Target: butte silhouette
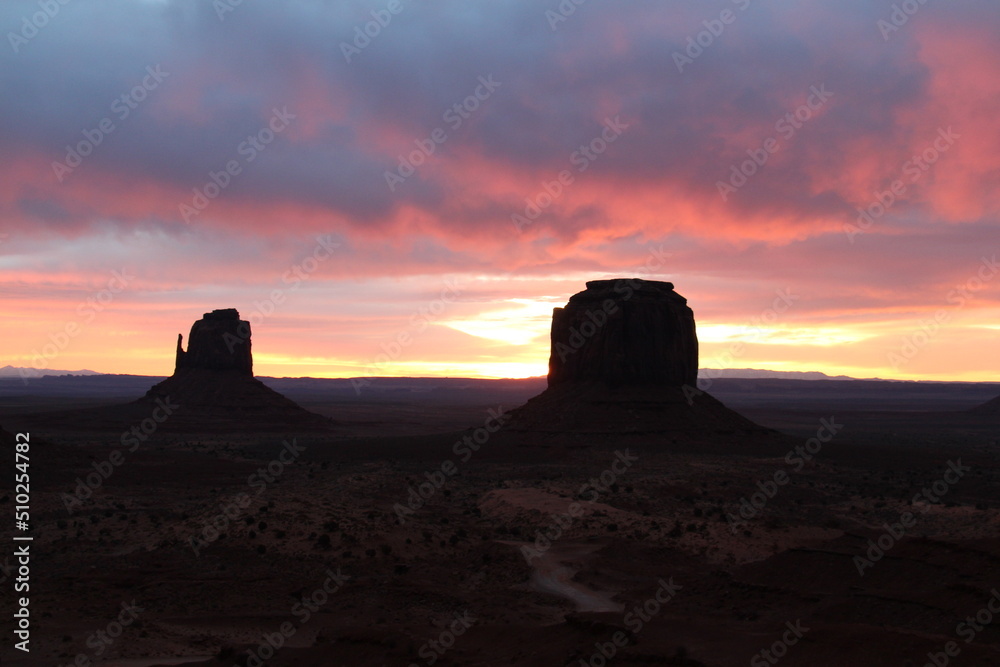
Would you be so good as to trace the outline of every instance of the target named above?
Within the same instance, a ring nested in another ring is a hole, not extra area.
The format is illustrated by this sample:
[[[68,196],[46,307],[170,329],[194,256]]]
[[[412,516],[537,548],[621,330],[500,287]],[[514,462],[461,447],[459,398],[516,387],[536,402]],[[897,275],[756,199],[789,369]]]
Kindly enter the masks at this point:
[[[1000,415],[1000,396],[995,398],[970,410],[973,414],[990,415]]]
[[[240,319],[237,309],[219,309],[206,314],[193,324],[188,340],[188,350],[183,349],[183,336],[178,334],[175,368],[172,376],[153,386],[139,402],[143,404],[176,405],[178,409],[164,422],[168,430],[257,430],[282,431],[293,429],[326,430],[332,425],[331,420],[310,412],[262,383],[253,376],[250,322]]]
[[[541,432],[575,434],[644,434],[672,436],[691,436],[772,433],[731,410],[710,395],[697,389],[698,349],[694,315],[685,298],[674,291],[672,283],[630,278],[586,282],[587,289],[572,296],[565,307],[554,309],[551,331],[551,348],[547,389],[513,413],[505,429],[509,432]]]

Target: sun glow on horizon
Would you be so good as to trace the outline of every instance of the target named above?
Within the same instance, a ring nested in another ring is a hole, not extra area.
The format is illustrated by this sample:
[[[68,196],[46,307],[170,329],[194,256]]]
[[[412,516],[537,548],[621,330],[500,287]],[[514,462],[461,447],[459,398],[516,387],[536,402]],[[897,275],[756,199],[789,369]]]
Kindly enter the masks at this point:
[[[871,335],[860,331],[834,327],[795,327],[779,326],[769,327],[725,324],[705,324],[697,326],[698,340],[703,343],[752,343],[766,345],[832,346],[858,342],[868,339]]]
[[[544,376],[548,373],[547,357],[540,361],[423,362],[417,361],[396,361],[377,366],[365,366],[352,361],[314,358],[304,359],[266,355],[255,361],[255,375],[274,377],[305,377],[335,379],[362,377],[445,377],[479,379],[517,379]]]
[[[742,19],[738,33],[713,45],[713,60],[685,67],[684,86],[663,85],[663,40],[682,43],[701,18],[697,3],[596,3],[556,40],[536,39],[546,26],[533,3],[506,3],[500,15],[486,6],[401,22],[350,69],[328,57],[329,35],[352,30],[363,12],[353,3],[254,3],[230,19],[247,30],[204,31],[199,11],[165,11],[181,0],[107,3],[106,12],[62,0],[60,14],[30,46],[19,42],[3,70],[18,99],[1,107],[5,159],[0,165],[0,367],[164,376],[174,371],[176,337],[207,311],[231,307],[252,324],[255,370],[259,375],[299,377],[424,376],[520,377],[546,374],[552,314],[590,281],[637,278],[670,281],[694,312],[702,367],[818,372],[864,378],[994,380],[1000,377],[1000,269],[996,256],[1000,216],[1000,127],[995,110],[1000,88],[1000,15],[988,1],[926,7],[911,27],[880,40],[872,26],[887,13],[880,3],[774,2],[768,20]],[[113,138],[93,129],[114,95],[135,90],[142,98],[114,123]],[[31,0],[0,2],[7,23],[20,26]],[[264,152],[239,148],[255,127],[275,135]],[[503,80],[485,96],[470,76],[490,70]],[[464,99],[475,107],[452,121],[437,115]],[[170,69],[164,82],[146,68],[153,54]],[[264,52],[243,34],[272,34]],[[532,69],[524,70],[523,39],[533,44]],[[141,24],[144,40],[116,28]],[[854,39],[849,31],[864,23],[872,34]],[[754,157],[769,143],[767,165]],[[800,57],[782,58],[793,41]],[[72,139],[75,158],[59,148]]]
[[[483,313],[475,319],[457,319],[441,323],[458,331],[481,338],[517,346],[529,345],[549,335],[551,317],[553,307],[561,304],[550,301],[539,301],[527,299],[510,299],[503,303],[517,306]]]

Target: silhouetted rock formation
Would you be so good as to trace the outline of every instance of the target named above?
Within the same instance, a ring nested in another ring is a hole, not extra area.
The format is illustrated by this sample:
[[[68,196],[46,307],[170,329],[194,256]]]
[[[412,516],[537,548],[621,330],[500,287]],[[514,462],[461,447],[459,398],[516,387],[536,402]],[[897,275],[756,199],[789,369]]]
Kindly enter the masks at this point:
[[[237,309],[222,309],[207,313],[191,327],[187,351],[183,351],[181,334],[178,339],[174,374],[150,389],[139,403],[176,406],[176,415],[172,414],[164,423],[165,430],[276,430],[327,429],[332,422],[301,407],[253,377],[250,323],[240,319]]]
[[[697,382],[698,350],[694,316],[685,299],[674,291],[672,283],[636,279],[632,280],[603,280],[586,282],[587,289],[572,296],[565,307],[554,309],[551,332],[551,354],[549,362],[549,387],[569,382],[596,381],[612,386],[631,385],[694,386]]]
[[[215,370],[231,370],[252,377],[251,331],[249,321],[240,320],[237,309],[229,309],[218,309],[206,314],[192,326],[186,353],[182,348],[183,335],[178,333],[175,371],[184,368],[193,368]]]
[[[548,389],[514,412],[504,429],[510,432],[581,434],[648,434],[688,436],[720,434],[772,433],[729,409],[713,397],[697,389],[698,347],[694,317],[685,299],[674,291],[672,283],[634,279],[588,281],[586,290],[572,296],[565,308],[555,308],[552,321]]]
[[[992,415],[1000,415],[1000,396],[997,397],[981,405],[974,408],[970,411],[975,414]]]

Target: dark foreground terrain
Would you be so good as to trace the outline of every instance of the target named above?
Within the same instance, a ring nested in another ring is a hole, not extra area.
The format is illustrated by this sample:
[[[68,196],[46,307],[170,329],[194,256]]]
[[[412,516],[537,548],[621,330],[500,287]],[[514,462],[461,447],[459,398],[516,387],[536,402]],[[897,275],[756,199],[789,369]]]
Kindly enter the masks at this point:
[[[496,418],[542,390],[545,381],[376,380],[356,394],[349,381],[267,380],[266,384],[332,421],[329,432],[179,432],[169,419],[110,406],[140,397],[155,379],[105,376],[0,382],[0,425],[31,436],[31,653],[13,650],[14,557],[4,548],[2,665],[345,665],[811,665],[1000,665],[1000,472],[1000,416],[965,412],[1000,393],[1000,385],[716,379],[709,391],[732,408],[780,434],[697,437],[642,433],[621,436],[495,432]],[[5,482],[0,504],[13,514],[14,494]],[[1,445],[11,471],[13,444]]]

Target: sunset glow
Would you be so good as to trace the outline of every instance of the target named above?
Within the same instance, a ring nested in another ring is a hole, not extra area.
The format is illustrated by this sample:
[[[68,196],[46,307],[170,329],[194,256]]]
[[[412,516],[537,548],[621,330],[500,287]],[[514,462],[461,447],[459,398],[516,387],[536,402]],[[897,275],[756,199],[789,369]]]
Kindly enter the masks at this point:
[[[121,2],[66,3],[37,35],[0,49],[0,304],[0,365],[156,375],[171,373],[176,336],[211,309],[234,307],[253,324],[255,373],[267,376],[423,376],[528,377],[547,373],[551,312],[592,279],[638,276],[671,281],[696,313],[702,367],[816,371],[860,377],[985,381],[1000,378],[1000,182],[1000,16],[988,0],[923,5],[907,24],[884,36],[877,22],[890,15],[892,2],[701,3],[587,3],[554,28],[537,2],[470,7],[463,3],[410,4],[357,54],[342,47],[382,3],[244,3],[220,18],[210,2]],[[675,56],[724,7],[734,8],[736,21],[681,68]],[[14,33],[38,3],[18,0],[0,6],[0,23]]]

